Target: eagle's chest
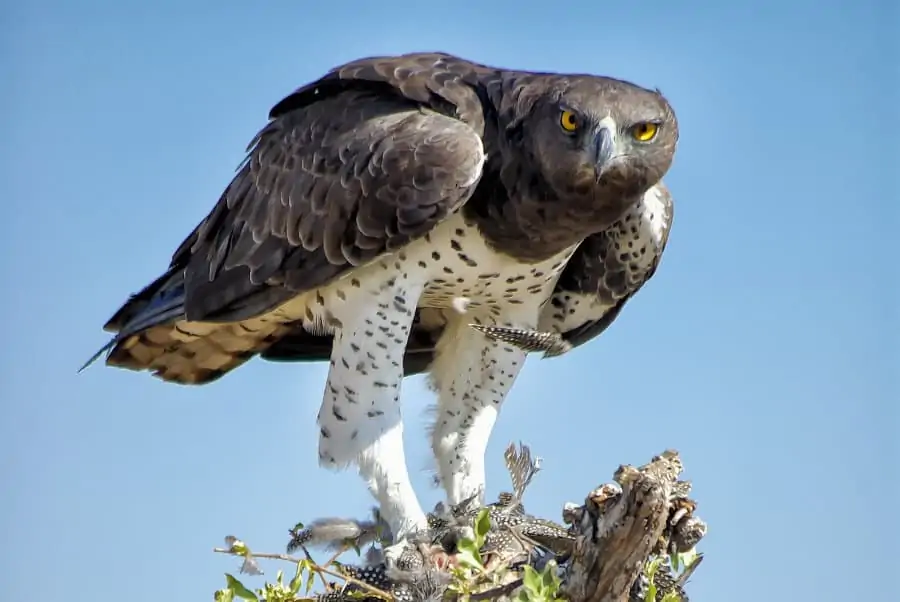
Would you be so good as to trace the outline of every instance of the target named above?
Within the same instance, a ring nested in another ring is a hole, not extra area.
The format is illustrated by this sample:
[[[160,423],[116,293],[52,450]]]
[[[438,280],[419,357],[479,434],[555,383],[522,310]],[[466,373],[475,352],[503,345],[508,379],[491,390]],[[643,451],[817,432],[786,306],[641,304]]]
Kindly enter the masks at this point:
[[[419,307],[446,308],[455,307],[454,300],[461,297],[467,298],[469,307],[519,305],[538,297],[542,303],[548,298],[567,260],[571,257],[574,246],[544,261],[533,263],[524,262],[490,247],[476,227],[468,225],[458,213],[446,221],[428,235],[412,244],[395,258],[404,262],[410,271],[418,274],[426,283],[419,303]]]

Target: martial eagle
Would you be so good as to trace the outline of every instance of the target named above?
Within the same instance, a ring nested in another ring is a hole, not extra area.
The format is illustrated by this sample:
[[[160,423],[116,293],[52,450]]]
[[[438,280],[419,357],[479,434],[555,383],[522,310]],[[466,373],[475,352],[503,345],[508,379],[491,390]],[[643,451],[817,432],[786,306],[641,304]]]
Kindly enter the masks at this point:
[[[438,396],[432,440],[439,479],[452,505],[484,492],[484,451],[502,404],[526,358],[526,351],[485,336],[468,324],[555,331],[577,345],[601,333],[654,272],[664,248],[672,218],[672,199],[661,181],[673,159],[679,132],[674,112],[661,93],[610,77],[517,71],[486,66],[443,53],[418,53],[354,60],[291,93],[272,108],[269,121],[249,144],[247,157],[211,212],[175,251],[167,272],[125,302],[104,327],[116,335],[105,348],[107,365],[150,372],[168,382],[197,385],[212,382],[257,355],[280,360],[329,360],[330,368],[319,416],[319,465],[335,468],[356,464],[398,543],[426,522],[411,483],[404,454],[399,396],[404,374],[428,372]],[[469,300],[465,316],[452,308],[457,297]]]

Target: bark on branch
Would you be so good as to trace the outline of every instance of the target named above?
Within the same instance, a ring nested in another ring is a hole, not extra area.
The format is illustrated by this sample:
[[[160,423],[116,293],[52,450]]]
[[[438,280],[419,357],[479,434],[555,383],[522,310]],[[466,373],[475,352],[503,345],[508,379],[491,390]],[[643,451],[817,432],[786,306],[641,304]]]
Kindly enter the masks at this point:
[[[578,533],[572,556],[568,564],[562,593],[573,602],[620,602],[635,598],[638,594],[633,586],[641,575],[648,559],[654,555],[685,552],[693,548],[706,532],[706,524],[692,515],[697,504],[687,497],[691,485],[678,479],[683,467],[677,452],[667,451],[640,468],[624,464],[615,472],[614,483],[603,485],[589,494],[581,507],[567,510]]]

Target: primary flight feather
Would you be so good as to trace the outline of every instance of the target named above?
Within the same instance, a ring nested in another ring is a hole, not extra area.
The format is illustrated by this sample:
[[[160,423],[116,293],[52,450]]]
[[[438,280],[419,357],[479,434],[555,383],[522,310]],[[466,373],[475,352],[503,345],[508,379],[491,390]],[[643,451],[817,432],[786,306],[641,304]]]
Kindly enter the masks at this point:
[[[108,365],[149,372],[166,381],[185,384],[210,383],[257,355],[276,360],[329,360],[330,369],[318,418],[320,465],[331,467],[357,466],[398,543],[427,523],[407,474],[399,396],[403,375],[427,371],[439,398],[431,437],[440,480],[452,505],[484,492],[484,450],[501,406],[524,362],[527,352],[483,335],[468,324],[554,331],[576,346],[601,333],[654,272],[664,248],[672,218],[672,200],[661,180],[672,163],[679,131],[674,112],[661,93],[608,77],[515,71],[485,66],[439,52],[355,60],[294,91],[272,109],[269,122],[250,143],[247,158],[210,213],[177,249],[166,272],[123,305],[104,327],[117,334],[106,348]],[[452,309],[457,297],[469,300],[465,316]]]

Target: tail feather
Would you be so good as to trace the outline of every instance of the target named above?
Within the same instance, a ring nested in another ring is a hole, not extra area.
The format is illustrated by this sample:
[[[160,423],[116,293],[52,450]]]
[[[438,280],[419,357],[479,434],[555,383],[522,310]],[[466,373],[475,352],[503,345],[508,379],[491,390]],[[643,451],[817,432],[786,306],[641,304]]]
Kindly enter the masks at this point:
[[[253,357],[288,331],[291,326],[270,315],[232,323],[193,322],[185,320],[185,291],[183,271],[172,269],[129,299],[106,323],[104,328],[115,333],[112,339],[92,356],[79,371],[83,370],[106,353],[106,365],[139,371],[149,371],[162,380],[183,384],[205,384],[216,380]]]
[[[116,337],[123,339],[156,326],[173,323],[184,318],[185,294],[182,281],[176,288],[166,288],[162,290],[128,319],[119,329]]]
[[[108,364],[118,350],[130,338],[156,326],[174,323],[184,316],[184,282],[182,270],[170,270],[138,292],[131,296],[104,325],[104,330],[115,333],[113,337],[81,366],[79,373],[94,363],[106,352]]]
[[[184,293],[184,274],[182,269],[171,269],[138,292],[130,296],[127,300],[104,325],[104,330],[111,332],[121,332],[143,314],[148,313],[148,309],[160,303],[168,305],[167,301],[177,299],[181,304],[183,311]]]

